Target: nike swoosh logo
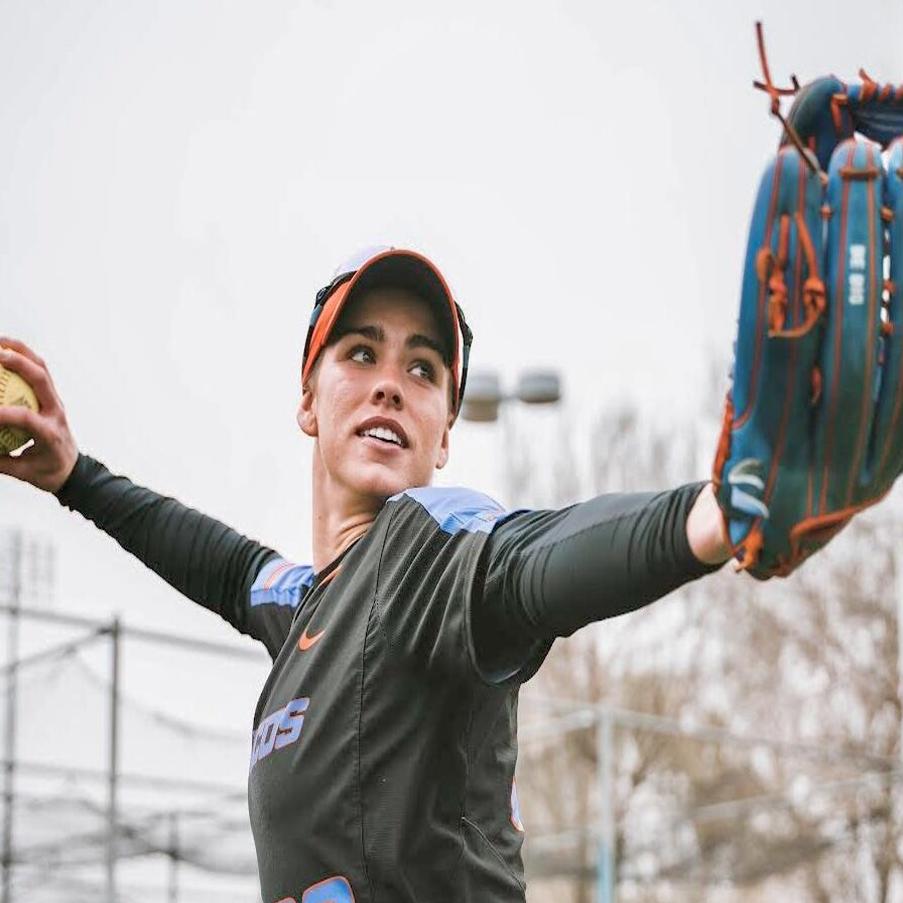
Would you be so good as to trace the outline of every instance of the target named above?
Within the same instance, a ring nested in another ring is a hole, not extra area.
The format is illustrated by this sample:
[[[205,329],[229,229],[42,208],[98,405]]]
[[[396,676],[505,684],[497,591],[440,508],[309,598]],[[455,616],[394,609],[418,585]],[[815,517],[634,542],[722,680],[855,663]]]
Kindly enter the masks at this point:
[[[299,650],[303,652],[308,650],[318,642],[325,632],[325,629],[313,635],[308,635],[306,627],[300,637],[298,643]]]

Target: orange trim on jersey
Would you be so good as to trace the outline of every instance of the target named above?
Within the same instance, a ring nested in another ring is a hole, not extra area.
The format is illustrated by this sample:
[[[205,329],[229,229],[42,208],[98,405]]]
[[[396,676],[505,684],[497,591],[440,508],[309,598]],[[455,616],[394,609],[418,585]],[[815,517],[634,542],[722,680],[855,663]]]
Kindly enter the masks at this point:
[[[277,579],[281,574],[295,566],[292,562],[285,561],[280,566],[276,567],[264,583],[262,589],[268,589],[272,587]]]

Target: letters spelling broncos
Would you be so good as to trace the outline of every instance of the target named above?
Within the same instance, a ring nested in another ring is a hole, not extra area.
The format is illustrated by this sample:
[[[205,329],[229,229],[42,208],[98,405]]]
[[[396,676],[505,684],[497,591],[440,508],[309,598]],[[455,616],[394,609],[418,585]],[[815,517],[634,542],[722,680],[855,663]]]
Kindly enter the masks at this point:
[[[712,478],[737,564],[758,578],[785,575],[837,534],[857,512],[883,498],[903,467],[903,317],[900,294],[903,283],[903,88],[878,84],[861,70],[859,84],[846,84],[833,76],[785,89],[773,86],[758,25],[764,82],[755,84],[770,95],[772,112],[783,124],[781,147],[762,177],[752,216],[742,287],[734,366]],[[784,95],[796,97],[786,120],[779,107]]]

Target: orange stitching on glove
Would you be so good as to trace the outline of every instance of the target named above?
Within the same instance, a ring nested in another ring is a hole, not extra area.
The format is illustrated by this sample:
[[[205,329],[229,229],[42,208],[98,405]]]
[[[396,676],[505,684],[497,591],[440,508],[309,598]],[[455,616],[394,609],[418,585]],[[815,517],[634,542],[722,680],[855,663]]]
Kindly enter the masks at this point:
[[[772,80],[768,64],[764,43],[764,34],[761,22],[756,22],[757,44],[761,67],[765,81],[763,82],[754,81],[754,87],[766,92],[771,99],[771,113],[780,117],[780,97],[793,95],[800,89],[795,77],[792,77],[793,87],[789,89],[776,87]]]
[[[812,370],[810,376],[810,381],[812,392],[810,400],[810,405],[815,406],[821,398],[823,383],[823,379],[821,370],[816,364]]]
[[[863,82],[861,93],[861,101],[867,103],[872,100],[878,87],[876,82],[866,73],[864,69],[860,68],[859,75]]]
[[[758,561],[764,545],[764,539],[761,527],[757,525],[749,533],[739,548],[742,555],[738,563],[738,570],[745,570],[755,565]]]
[[[903,101],[903,85],[896,87],[891,84],[881,86],[861,68],[859,74],[863,83],[860,99],[862,103],[867,103],[872,101],[880,103],[898,103]]]
[[[847,105],[847,97],[843,94],[834,94],[831,99],[830,108],[833,124],[838,135],[843,134],[843,119],[841,110],[841,106]]]
[[[852,166],[843,166],[840,170],[841,177],[845,179],[856,180],[869,180],[877,178],[881,172],[876,167],[870,166],[859,168]]]
[[[716,494],[720,488],[722,482],[721,477],[724,466],[730,455],[731,438],[734,416],[734,410],[731,397],[729,394],[726,399],[721,431],[713,467],[713,474],[712,481]]]
[[[764,278],[760,278],[757,296],[757,315],[756,338],[753,356],[751,376],[749,382],[750,391],[743,412],[735,413],[736,419],[733,427],[738,430],[749,418],[755,409],[758,389],[758,375],[761,364],[763,339],[765,330],[760,327],[761,320],[767,316],[767,287]],[[780,181],[784,157],[779,152],[775,165],[773,182],[771,188],[765,232],[765,245],[757,256],[757,275],[759,271],[759,264],[763,264],[763,251],[770,254],[767,249],[770,244],[774,226]]]
[[[808,334],[826,309],[826,294],[825,285],[818,271],[818,264],[812,239],[802,214],[798,211],[793,215],[798,229],[798,238],[804,254],[809,274],[803,286],[803,304],[805,312],[805,319],[799,326],[786,330],[782,328],[783,318],[780,327],[774,327],[769,332],[769,337],[784,338],[798,338]],[[782,311],[786,314],[786,287],[785,285]],[[781,238],[783,239],[784,218],[782,218],[782,229]]]
[[[799,90],[799,84],[795,75],[791,77],[793,88],[778,88],[773,83],[768,65],[764,42],[764,35],[761,22],[755,22],[758,50],[765,82],[754,81],[752,85],[768,94],[771,100],[771,112],[781,123],[787,137],[800,154],[803,160],[811,171],[820,178],[823,184],[827,184],[827,176],[822,171],[817,160],[807,152],[804,144],[795,128],[782,114],[780,108],[780,97],[795,95]]]
[[[806,550],[802,549],[802,544],[808,539],[814,539],[819,548],[836,534],[858,513],[880,502],[891,489],[887,489],[876,497],[865,500],[825,515],[818,515],[802,520],[791,529],[790,536],[792,552],[790,560],[799,562],[817,549],[813,548]]]

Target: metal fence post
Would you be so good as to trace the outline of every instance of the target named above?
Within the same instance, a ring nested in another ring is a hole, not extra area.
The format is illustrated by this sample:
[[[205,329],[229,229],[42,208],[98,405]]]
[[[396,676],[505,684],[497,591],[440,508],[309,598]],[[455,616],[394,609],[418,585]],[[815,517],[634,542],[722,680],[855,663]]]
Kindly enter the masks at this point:
[[[179,896],[178,883],[178,877],[180,853],[179,848],[179,837],[178,814],[174,812],[169,815],[169,855],[170,859],[169,870],[168,897],[169,903],[178,903]]]
[[[608,710],[600,709],[597,724],[597,769],[600,792],[599,835],[597,877],[597,903],[615,903],[615,829],[614,806],[613,769],[612,716]]]
[[[107,821],[106,894],[107,903],[116,903],[116,872],[118,828],[117,793],[118,789],[119,755],[119,703],[121,626],[119,619],[115,617],[109,629],[111,642],[110,731],[109,744],[108,804]]]
[[[14,789],[16,746],[17,668],[13,667],[7,671],[6,716],[6,733],[4,747],[5,766],[4,771],[4,807],[2,861],[2,892],[0,896],[1,903],[12,903],[13,845]],[[15,664],[18,660],[21,595],[22,556],[22,534],[15,530],[11,540],[11,567],[10,602],[7,649],[10,662]]]

